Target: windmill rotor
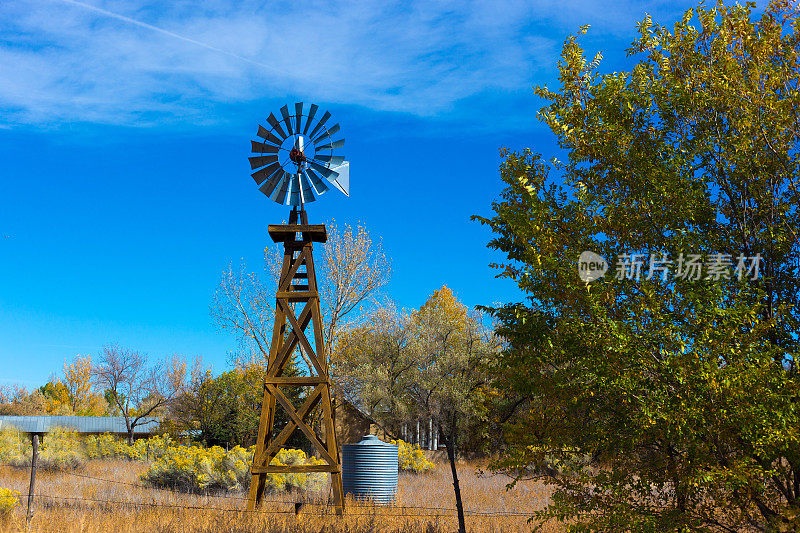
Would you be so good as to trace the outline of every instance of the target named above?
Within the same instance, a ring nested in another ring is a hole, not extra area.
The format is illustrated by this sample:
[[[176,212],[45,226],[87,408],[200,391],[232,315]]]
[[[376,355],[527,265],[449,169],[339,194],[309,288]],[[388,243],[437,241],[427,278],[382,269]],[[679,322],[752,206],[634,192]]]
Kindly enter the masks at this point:
[[[334,139],[340,132],[340,124],[327,125],[332,115],[327,111],[318,116],[319,106],[313,104],[306,110],[303,102],[296,102],[292,110],[285,104],[279,111],[279,119],[273,112],[268,116],[265,125],[259,125],[257,134],[259,141],[251,140],[252,155],[249,159],[253,178],[261,192],[279,204],[297,206],[312,202],[330,189],[328,183],[349,197],[349,162],[337,151],[344,147],[344,138]]]

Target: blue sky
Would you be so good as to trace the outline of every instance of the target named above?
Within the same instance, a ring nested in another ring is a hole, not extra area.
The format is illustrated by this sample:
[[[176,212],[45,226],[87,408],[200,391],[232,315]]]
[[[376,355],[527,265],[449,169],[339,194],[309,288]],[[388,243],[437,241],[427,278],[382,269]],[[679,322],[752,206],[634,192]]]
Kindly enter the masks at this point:
[[[590,55],[604,51],[603,71],[620,70],[631,64],[624,51],[635,37],[635,22],[649,12],[657,22],[671,24],[692,3],[619,1],[437,2],[202,2],[147,3],[140,1],[17,0],[0,3],[0,350],[0,383],[41,384],[75,354],[97,354],[105,343],[115,342],[160,358],[176,353],[192,358],[199,355],[217,371],[225,370],[237,340],[215,328],[208,307],[222,272],[230,263],[262,269],[267,224],[283,221],[289,211],[262,196],[249,176],[249,141],[266,115],[298,100],[318,104],[334,113],[347,140],[344,152],[351,164],[351,199],[332,191],[307,208],[312,222],[364,223],[392,260],[393,276],[386,294],[405,307],[419,307],[432,291],[447,283],[468,306],[520,299],[511,282],[495,279],[488,263],[502,259],[485,248],[491,234],[468,217],[488,213],[501,190],[498,149],[528,147],[555,156],[556,145],[534,115],[541,104],[531,93],[533,84],[557,85],[556,61],[565,36],[584,24],[593,26],[583,41]]]

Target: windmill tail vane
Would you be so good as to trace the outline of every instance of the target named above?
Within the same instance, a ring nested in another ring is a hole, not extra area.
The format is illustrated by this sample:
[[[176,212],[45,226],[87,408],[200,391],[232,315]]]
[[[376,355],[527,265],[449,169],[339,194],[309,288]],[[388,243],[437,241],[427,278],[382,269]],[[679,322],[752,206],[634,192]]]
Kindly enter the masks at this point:
[[[340,124],[328,125],[331,114],[327,111],[318,114],[319,107],[314,103],[306,110],[303,102],[297,102],[292,113],[286,104],[280,110],[280,119],[272,113],[268,116],[265,125],[259,125],[257,135],[260,141],[251,141],[251,150],[253,154],[249,159],[253,177],[260,191],[275,202],[284,205],[299,206],[312,202],[329,190],[328,183],[349,197],[349,162],[337,152],[344,146],[344,138],[334,139],[340,131]]]

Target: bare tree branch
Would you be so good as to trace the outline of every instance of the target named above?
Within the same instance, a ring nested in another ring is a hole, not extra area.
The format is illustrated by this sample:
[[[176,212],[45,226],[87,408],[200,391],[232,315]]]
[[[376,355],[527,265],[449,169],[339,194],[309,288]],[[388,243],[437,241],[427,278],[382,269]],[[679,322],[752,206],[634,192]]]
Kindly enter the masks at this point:
[[[134,429],[145,423],[144,418],[149,416],[170,405],[185,387],[186,365],[176,355],[169,363],[157,362],[150,367],[144,354],[124,349],[112,344],[104,347],[95,370],[95,381],[99,388],[110,392],[110,399],[120,411],[126,423],[129,444],[133,442]]]

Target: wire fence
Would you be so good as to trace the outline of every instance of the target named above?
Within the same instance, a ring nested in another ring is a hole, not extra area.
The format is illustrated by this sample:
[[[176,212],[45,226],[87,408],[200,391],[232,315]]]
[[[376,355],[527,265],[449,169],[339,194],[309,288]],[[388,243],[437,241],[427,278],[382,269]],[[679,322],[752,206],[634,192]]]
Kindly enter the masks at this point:
[[[288,510],[274,509],[262,509],[248,510],[243,508],[219,507],[204,505],[184,505],[160,502],[103,499],[34,493],[34,498],[40,501],[63,502],[87,502],[95,504],[134,507],[152,507],[264,515],[265,514],[297,514],[296,504],[300,504],[304,507],[318,508],[321,510],[306,510],[301,513],[307,515],[333,515],[333,507],[330,503],[299,500],[282,500],[264,499],[261,506],[272,504],[285,504],[294,507]],[[384,506],[357,504],[346,507],[345,514],[349,516],[365,516],[382,515],[400,517],[437,517],[458,513],[455,507],[440,507],[397,505]],[[106,483],[129,486],[150,490],[160,487],[127,481],[107,479],[62,469],[54,472]],[[482,517],[532,517],[532,512],[488,510],[474,510],[464,509],[465,516]],[[195,494],[166,488],[170,493],[183,497],[190,495],[200,497],[247,502],[248,498],[230,495]],[[29,494],[25,493],[18,497],[23,505]],[[16,465],[0,464],[0,466],[16,467]]]

